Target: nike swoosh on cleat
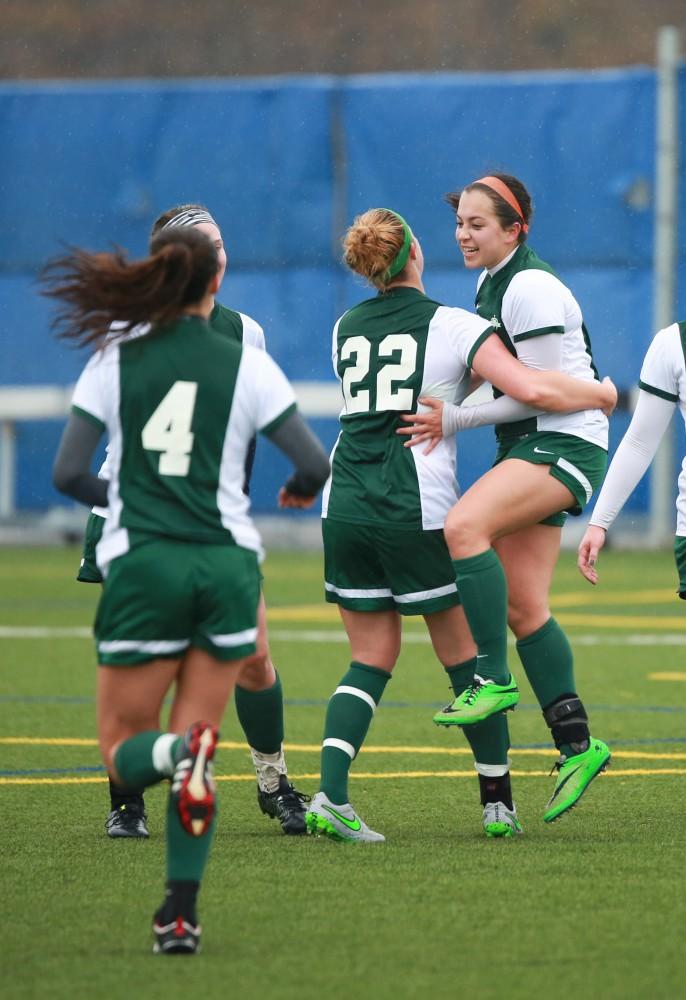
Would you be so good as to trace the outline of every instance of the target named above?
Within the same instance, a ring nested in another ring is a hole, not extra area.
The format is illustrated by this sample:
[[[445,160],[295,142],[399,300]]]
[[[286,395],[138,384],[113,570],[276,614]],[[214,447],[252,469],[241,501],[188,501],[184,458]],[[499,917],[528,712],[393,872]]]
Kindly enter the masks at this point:
[[[565,786],[566,784],[580,768],[580,765],[569,774],[565,778],[555,790],[549,802],[552,803],[556,798]]]
[[[346,827],[352,831],[356,832],[361,830],[361,820],[357,817],[353,820],[348,819],[331,807],[323,805],[322,808],[329,812],[333,817],[337,819]]]

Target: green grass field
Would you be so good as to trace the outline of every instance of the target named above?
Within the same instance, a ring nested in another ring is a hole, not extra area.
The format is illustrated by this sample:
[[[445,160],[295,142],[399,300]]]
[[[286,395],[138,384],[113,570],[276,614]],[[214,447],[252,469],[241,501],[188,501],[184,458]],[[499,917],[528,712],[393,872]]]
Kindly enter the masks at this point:
[[[308,838],[288,838],[257,810],[253,772],[232,707],[227,714],[217,763],[221,799],[218,832],[200,900],[204,951],[194,960],[152,958],[149,920],[161,896],[164,876],[163,808],[166,789],[160,786],[147,793],[151,840],[110,842],[103,833],[108,795],[95,741],[93,646],[88,636],[99,588],[73,583],[78,550],[0,550],[0,803],[2,850],[2,992],[9,998],[239,998],[497,998],[506,997],[662,998],[683,996],[686,971],[683,954],[686,740],[686,608],[674,597],[675,575],[670,554],[606,554],[601,561],[601,585],[594,591],[578,576],[571,553],[563,556],[557,576],[553,611],[570,632],[577,659],[578,688],[590,712],[593,732],[612,745],[612,769],[595,782],[580,806],[557,824],[544,826],[541,816],[553,783],[547,731],[513,652],[523,702],[511,718],[514,794],[526,834],[516,841],[487,841],[483,836],[476,778],[461,733],[432,726],[432,710],[448,698],[447,682],[416,622],[407,625],[405,648],[363,750],[353,767],[352,801],[372,827],[386,833],[385,845],[356,847]],[[325,703],[349,661],[335,611],[321,600],[321,560],[313,554],[271,554],[265,566],[273,657],[281,673],[286,699],[287,755],[292,778],[308,794],[317,788],[318,754]]]

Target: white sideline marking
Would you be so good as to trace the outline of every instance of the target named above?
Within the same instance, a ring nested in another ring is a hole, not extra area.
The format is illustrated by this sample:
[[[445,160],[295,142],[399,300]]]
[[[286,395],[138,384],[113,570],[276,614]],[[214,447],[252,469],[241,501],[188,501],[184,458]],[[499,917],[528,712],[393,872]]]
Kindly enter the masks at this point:
[[[686,646],[686,632],[670,634],[638,633],[622,635],[607,635],[596,633],[579,634],[570,636],[573,645],[600,646]],[[93,639],[92,627],[83,626],[61,627],[20,626],[0,626],[0,639]],[[270,639],[286,642],[347,643],[345,632],[333,629],[309,630],[269,629]],[[403,636],[403,642],[409,644],[429,644],[428,633],[406,631]],[[514,646],[514,639],[510,636],[509,644]]]

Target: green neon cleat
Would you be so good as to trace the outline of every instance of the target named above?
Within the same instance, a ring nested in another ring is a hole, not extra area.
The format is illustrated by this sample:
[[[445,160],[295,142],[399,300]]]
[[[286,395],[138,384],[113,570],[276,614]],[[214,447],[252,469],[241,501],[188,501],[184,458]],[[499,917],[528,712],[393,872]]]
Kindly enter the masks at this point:
[[[433,722],[438,725],[447,726],[456,725],[461,726],[479,723],[493,715],[503,711],[513,710],[519,700],[519,692],[515,681],[511,676],[506,684],[500,685],[491,680],[487,680],[475,675],[473,684],[452,702],[433,717]]]
[[[561,757],[555,764],[553,770],[558,769],[558,774],[554,792],[547,804],[544,821],[548,823],[553,822],[570,809],[575,806],[594,778],[609,766],[612,754],[606,744],[596,739],[591,739],[588,749],[582,753],[567,757]]]
[[[324,836],[337,841],[353,843],[379,843],[385,841],[385,836],[370,829],[355,812],[350,804],[336,805],[332,803],[323,792],[319,792],[313,797],[305,817],[305,822],[309,833],[316,836]]]
[[[523,834],[523,828],[517,817],[515,805],[511,810],[502,802],[486,803],[483,813],[483,825],[487,838],[509,838]]]

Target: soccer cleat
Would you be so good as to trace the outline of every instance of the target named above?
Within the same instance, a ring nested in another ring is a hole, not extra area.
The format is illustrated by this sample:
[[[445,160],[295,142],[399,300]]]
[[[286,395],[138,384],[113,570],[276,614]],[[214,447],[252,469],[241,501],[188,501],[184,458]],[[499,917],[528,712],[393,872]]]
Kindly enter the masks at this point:
[[[306,808],[305,803],[310,802],[310,797],[298,791],[288,781],[286,775],[280,775],[278,788],[274,793],[261,790],[258,784],[257,798],[259,806],[262,812],[270,817],[278,819],[285,834],[292,835],[298,835],[307,833],[305,820]]]
[[[129,838],[146,839],[150,836],[146,823],[147,819],[142,798],[140,800],[123,803],[109,812],[105,825],[107,834],[110,838]]]
[[[514,709],[519,700],[519,692],[515,681],[511,676],[506,684],[500,685],[489,679],[485,680],[475,674],[473,683],[449,705],[433,716],[434,724],[445,726],[456,725],[460,726],[479,723],[497,713]]]
[[[510,809],[502,802],[486,803],[483,813],[483,827],[488,838],[509,838],[523,834],[523,828],[517,817],[515,805]]]
[[[554,792],[547,804],[544,821],[548,823],[553,822],[570,809],[575,806],[594,778],[609,766],[612,754],[606,744],[596,739],[591,739],[588,749],[581,753],[568,757],[561,756],[554,766],[553,771],[557,768],[558,774]]]
[[[219,735],[216,728],[207,723],[197,722],[188,729],[183,738],[172,780],[171,795],[175,801],[181,824],[189,835],[198,837],[205,834],[213,818],[215,807],[215,790],[212,761]]]
[[[385,842],[385,837],[381,834],[370,829],[355,812],[350,804],[333,805],[323,792],[318,792],[313,798],[305,816],[305,820],[308,832],[316,836],[323,835],[337,841],[356,843],[366,842],[371,843]]]
[[[201,926],[193,924],[180,915],[170,922],[163,924],[161,911],[156,914],[153,924],[153,930],[155,937],[155,942],[153,946],[153,954],[174,954],[191,955],[200,951],[200,944]]]

